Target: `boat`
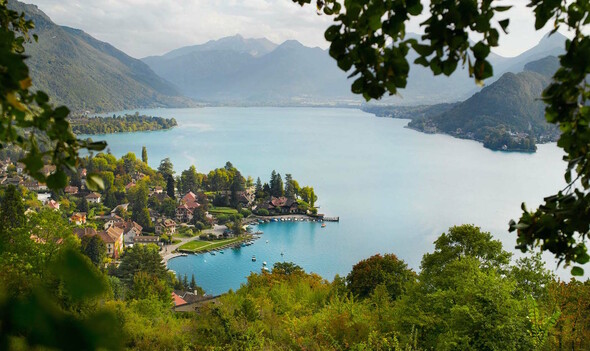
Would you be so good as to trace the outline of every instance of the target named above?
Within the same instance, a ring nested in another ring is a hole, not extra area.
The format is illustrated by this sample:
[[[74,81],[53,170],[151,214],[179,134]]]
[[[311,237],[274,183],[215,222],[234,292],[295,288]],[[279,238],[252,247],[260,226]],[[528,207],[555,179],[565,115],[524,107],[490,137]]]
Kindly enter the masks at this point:
[[[281,252],[281,256],[285,255],[284,254],[284,252]]]
[[[179,256],[185,257],[189,255],[186,253],[181,253]]]
[[[221,254],[224,254],[224,251],[222,250],[218,252]]]
[[[255,262],[256,260],[256,258],[253,254],[252,259],[252,261]]]
[[[269,240],[266,240],[266,243],[269,243]]]
[[[326,224],[324,223],[320,226],[323,228],[327,227],[326,226]]]
[[[216,255],[216,252],[215,251],[211,251],[210,254],[212,255]]]
[[[269,268],[265,266],[263,266],[262,269],[262,271],[264,271],[268,272],[269,270]]]
[[[241,245],[241,247],[246,247],[246,243],[243,242]]]
[[[266,266],[267,264],[267,262],[265,261],[263,261],[263,266]]]
[[[263,233],[264,232],[259,230],[254,233],[255,234],[259,235],[263,234]]]

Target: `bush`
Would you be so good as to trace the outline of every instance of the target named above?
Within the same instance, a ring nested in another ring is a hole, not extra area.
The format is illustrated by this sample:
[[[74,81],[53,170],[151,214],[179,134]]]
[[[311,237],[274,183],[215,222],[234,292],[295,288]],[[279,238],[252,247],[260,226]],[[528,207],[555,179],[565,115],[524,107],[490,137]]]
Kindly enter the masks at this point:
[[[268,216],[269,214],[268,210],[264,209],[258,209],[257,212],[258,215],[264,216]]]
[[[240,212],[243,217],[247,217],[251,215],[252,213],[251,211],[245,208],[244,208],[240,210]]]
[[[199,234],[199,239],[203,240],[207,240],[208,238],[208,234],[201,234],[200,236]]]

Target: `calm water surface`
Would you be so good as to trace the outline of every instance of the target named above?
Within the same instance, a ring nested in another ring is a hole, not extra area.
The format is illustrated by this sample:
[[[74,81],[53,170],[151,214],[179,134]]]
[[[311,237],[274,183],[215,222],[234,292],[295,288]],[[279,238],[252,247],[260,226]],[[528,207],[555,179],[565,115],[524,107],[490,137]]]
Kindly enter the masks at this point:
[[[215,294],[239,287],[251,271],[259,272],[264,260],[269,266],[278,261],[291,261],[330,280],[337,274],[346,275],[353,264],[376,253],[394,253],[418,270],[422,255],[433,249],[433,241],[450,226],[465,223],[475,224],[492,233],[510,250],[515,246],[514,235],[507,232],[508,220],[519,217],[521,201],[534,206],[563,186],[564,164],[561,150],[553,144],[540,145],[537,154],[495,152],[485,149],[478,143],[442,135],[427,135],[404,128],[408,121],[377,117],[354,109],[298,108],[203,108],[199,109],[160,109],[139,111],[145,114],[176,118],[180,126],[169,131],[115,134],[93,137],[97,140],[107,140],[112,153],[119,156],[131,151],[140,156],[142,145],[147,147],[150,165],[155,168],[163,158],[170,157],[178,173],[194,164],[200,172],[207,172],[230,161],[244,174],[267,181],[273,168],[282,174],[291,173],[300,185],[314,186],[323,214],[340,216],[341,223],[330,223],[323,229],[316,223],[270,223],[260,227],[266,234],[253,245],[238,251],[228,250],[215,256],[208,254],[187,256],[170,261],[169,267],[180,274],[195,274],[198,283],[209,293]],[[257,255],[257,263],[251,261],[252,255]],[[551,269],[556,263],[549,261]]]

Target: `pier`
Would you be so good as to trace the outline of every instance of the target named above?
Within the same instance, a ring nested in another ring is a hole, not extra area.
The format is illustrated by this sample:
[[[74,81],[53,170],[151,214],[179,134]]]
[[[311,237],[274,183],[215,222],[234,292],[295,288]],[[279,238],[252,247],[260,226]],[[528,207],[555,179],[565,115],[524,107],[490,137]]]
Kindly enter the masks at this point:
[[[339,217],[337,216],[335,217],[323,217],[323,221],[332,222],[339,222]]]

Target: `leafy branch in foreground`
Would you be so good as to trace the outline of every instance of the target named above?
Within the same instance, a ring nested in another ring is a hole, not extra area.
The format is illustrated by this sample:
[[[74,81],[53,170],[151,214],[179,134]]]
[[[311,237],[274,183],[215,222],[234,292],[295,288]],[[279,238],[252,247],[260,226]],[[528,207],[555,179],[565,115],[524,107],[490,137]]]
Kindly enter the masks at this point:
[[[394,94],[406,86],[410,67],[407,58],[410,48],[418,54],[414,63],[430,68],[434,75],[451,75],[460,63],[469,67],[469,75],[479,83],[493,75],[493,68],[487,59],[491,48],[498,46],[500,30],[507,34],[510,19],[502,19],[493,24],[496,14],[509,10],[510,6],[495,6],[500,1],[488,0],[431,0],[429,7],[429,17],[421,23],[424,33],[420,39],[406,38],[406,22],[422,14],[423,7],[419,0],[314,0],[319,12],[334,16],[335,24],[326,29],[325,38],[331,43],[329,52],[343,71],[352,71],[349,77],[356,77],[351,90],[367,99],[378,99],[387,93]],[[586,78],[590,73],[590,38],[582,32],[590,22],[590,3],[586,0],[565,1],[543,0],[531,0],[528,5],[536,16],[535,29],[540,30],[552,19],[554,32],[564,26],[575,35],[566,42],[566,53],[560,57],[560,68],[554,75],[553,82],[543,93],[543,100],[546,104],[546,120],[559,126],[562,133],[557,145],[565,150],[568,166],[565,176],[568,187],[557,194],[546,198],[545,203],[534,212],[529,212],[523,204],[523,214],[518,223],[511,221],[509,230],[518,232],[517,247],[524,252],[538,246],[553,253],[560,262],[584,264],[590,260],[585,244],[590,228],[590,108],[589,104],[590,88]],[[572,274],[581,275],[584,271],[579,265],[572,268]],[[469,35],[475,35],[482,39],[474,43],[469,41]],[[301,5],[308,4],[313,0],[291,0]],[[571,180],[574,173],[578,178]]]
[[[70,110],[64,106],[54,108],[49,102],[49,97],[43,91],[31,91],[32,80],[25,61],[27,57],[24,53],[24,43],[38,40],[34,34],[31,38],[28,32],[34,28],[33,22],[26,19],[24,14],[8,9],[6,0],[0,0],[0,148],[12,145],[19,147],[25,152],[25,157],[20,160],[25,166],[25,170],[29,175],[53,189],[64,188],[67,184],[66,168],[74,171],[79,160],[78,151],[84,149],[99,151],[106,147],[106,142],[93,142],[78,140],[72,132],[67,119]],[[57,170],[46,177],[41,171],[43,166],[48,163],[55,165]],[[100,179],[95,175],[90,175],[88,185],[92,187],[101,187]],[[51,146],[43,149],[40,144],[44,137],[48,138]]]

